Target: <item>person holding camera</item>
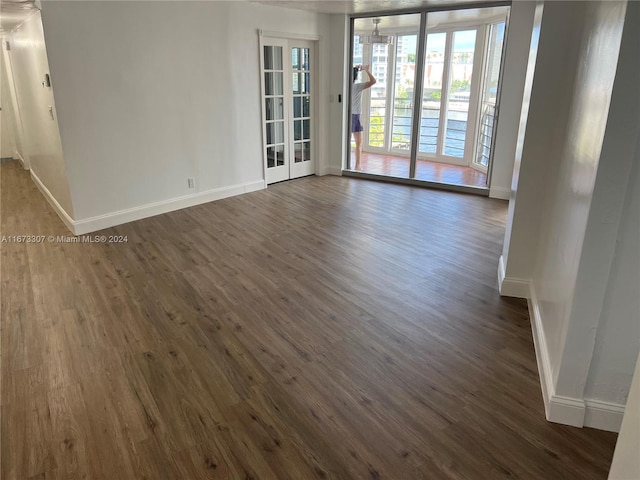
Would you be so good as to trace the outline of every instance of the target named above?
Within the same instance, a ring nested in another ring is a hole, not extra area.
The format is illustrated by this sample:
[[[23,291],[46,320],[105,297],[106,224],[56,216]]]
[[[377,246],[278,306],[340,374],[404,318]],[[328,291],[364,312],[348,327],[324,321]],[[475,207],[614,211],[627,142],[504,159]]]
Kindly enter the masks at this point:
[[[351,111],[352,115],[351,124],[351,129],[356,146],[355,154],[356,160],[355,169],[360,171],[361,167],[362,141],[362,133],[364,128],[361,122],[362,106],[362,95],[363,91],[372,87],[377,82],[372,74],[368,65],[363,68],[361,64],[353,68],[353,79],[351,103]],[[356,83],[360,70],[364,70],[368,76],[368,81]]]

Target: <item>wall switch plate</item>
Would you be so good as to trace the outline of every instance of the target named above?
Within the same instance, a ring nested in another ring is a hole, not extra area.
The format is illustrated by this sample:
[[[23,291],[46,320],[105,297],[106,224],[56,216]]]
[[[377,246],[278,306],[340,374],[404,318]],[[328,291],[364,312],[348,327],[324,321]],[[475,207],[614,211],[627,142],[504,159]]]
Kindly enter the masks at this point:
[[[195,188],[195,180],[192,178],[188,178],[188,188]]]

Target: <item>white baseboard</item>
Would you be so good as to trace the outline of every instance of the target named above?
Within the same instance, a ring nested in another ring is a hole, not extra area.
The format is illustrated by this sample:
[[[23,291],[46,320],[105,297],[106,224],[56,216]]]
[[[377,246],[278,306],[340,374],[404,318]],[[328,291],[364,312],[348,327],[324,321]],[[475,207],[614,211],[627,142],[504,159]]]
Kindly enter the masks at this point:
[[[589,427],[618,433],[621,425],[625,407],[622,405],[587,399],[574,398],[556,395],[551,366],[542,319],[542,314],[538,302],[534,286],[530,285],[529,307],[534,344],[546,416],[548,421],[556,423],[578,427]]]
[[[82,235],[118,225],[181,209],[242,194],[265,189],[267,184],[262,180],[214,189],[198,193],[161,201],[115,212],[75,221],[73,230],[76,235]]]
[[[619,432],[620,430],[625,410],[625,405],[618,404],[588,399],[584,399],[586,408],[584,422],[584,426],[614,432]]]
[[[16,157],[20,162],[24,170],[30,170],[30,169],[25,160],[20,153],[21,152],[16,151]]]
[[[158,202],[85,219],[74,221],[62,207],[32,169],[30,173],[35,184],[64,223],[74,235],[82,235],[118,225],[168,212],[234,196],[264,189],[266,186],[263,180],[214,189],[203,192]]]
[[[583,400],[556,395],[555,394],[550,396],[545,406],[546,417],[548,421],[555,423],[578,427],[584,427],[585,409],[585,404]]]
[[[504,296],[520,298],[529,298],[530,294],[530,284],[529,280],[524,279],[505,277],[505,268],[503,255],[501,255],[499,260],[498,271],[498,278],[500,295]]]
[[[53,196],[46,186],[42,182],[32,169],[30,173],[32,179],[38,188],[61,219],[70,231],[75,233],[74,228],[74,222],[73,220],[64,209]]]
[[[498,187],[491,187],[490,190],[489,197],[492,198],[498,199],[509,200],[511,195],[511,189]]]
[[[554,396],[555,392],[555,388],[553,384],[551,368],[541,315],[534,287],[531,285],[530,292],[530,296],[528,300],[528,306],[537,363],[545,410],[546,418],[550,420],[550,398]]]

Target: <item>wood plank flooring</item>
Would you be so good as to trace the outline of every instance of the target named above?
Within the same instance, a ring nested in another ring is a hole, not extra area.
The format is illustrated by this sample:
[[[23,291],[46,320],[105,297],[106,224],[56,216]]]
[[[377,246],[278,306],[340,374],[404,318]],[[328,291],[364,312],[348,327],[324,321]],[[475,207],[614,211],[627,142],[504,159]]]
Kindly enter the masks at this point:
[[[313,177],[271,186],[268,190],[207,204],[106,230],[103,235],[127,235],[128,243],[0,243],[2,303],[1,475],[3,480],[46,479],[296,479],[542,479],[606,479],[616,434],[551,424],[545,421],[526,305],[524,301],[500,298],[496,289],[496,265],[504,232],[506,203],[480,197],[338,177]],[[1,164],[1,235],[67,235],[65,228],[16,161]]]

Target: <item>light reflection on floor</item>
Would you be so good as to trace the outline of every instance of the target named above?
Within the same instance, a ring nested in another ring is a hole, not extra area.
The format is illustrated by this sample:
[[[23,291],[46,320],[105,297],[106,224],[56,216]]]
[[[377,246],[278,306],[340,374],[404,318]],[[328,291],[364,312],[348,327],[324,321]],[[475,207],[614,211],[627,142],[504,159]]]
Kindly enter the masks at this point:
[[[449,184],[460,185],[486,187],[486,174],[470,167],[460,166],[422,160],[418,160],[416,166],[416,179]],[[404,178],[409,178],[409,158],[398,157],[373,153],[363,152],[360,172]],[[352,153],[351,165],[354,167],[356,162]]]

